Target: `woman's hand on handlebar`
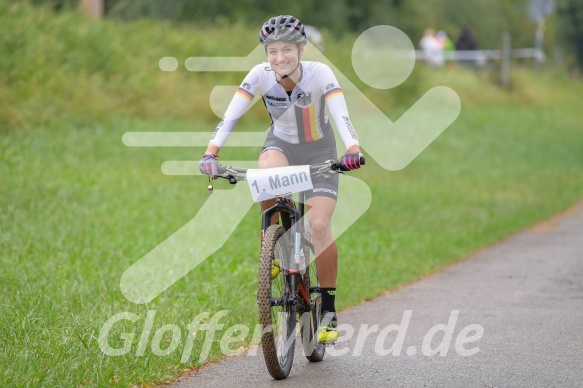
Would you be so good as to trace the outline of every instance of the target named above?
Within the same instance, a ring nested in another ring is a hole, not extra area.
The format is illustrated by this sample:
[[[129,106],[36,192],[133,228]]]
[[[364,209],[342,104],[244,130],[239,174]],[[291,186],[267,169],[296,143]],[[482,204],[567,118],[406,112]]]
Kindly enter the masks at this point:
[[[199,169],[201,173],[208,175],[213,179],[217,178],[219,167],[219,163],[217,159],[217,155],[209,152],[206,152],[202,158],[199,162]]]
[[[341,171],[349,171],[353,170],[358,169],[365,164],[365,158],[360,151],[359,147],[355,146],[349,149],[347,153],[346,153],[335,163],[334,167]]]

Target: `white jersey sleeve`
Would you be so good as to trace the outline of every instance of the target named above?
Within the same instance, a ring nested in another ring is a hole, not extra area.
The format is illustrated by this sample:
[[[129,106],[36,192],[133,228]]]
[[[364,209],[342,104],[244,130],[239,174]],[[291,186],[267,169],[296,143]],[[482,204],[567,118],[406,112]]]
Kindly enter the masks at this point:
[[[261,64],[254,67],[248,74],[238,88],[227,109],[224,116],[217,126],[211,138],[210,143],[221,148],[227,140],[241,117],[249,107],[257,92],[261,92],[260,72],[264,70],[264,65]]]
[[[323,91],[330,114],[331,117],[335,124],[341,138],[347,149],[351,146],[355,145],[359,145],[358,137],[350,119],[345,99],[343,93],[333,72],[327,65],[321,64],[321,66],[325,69],[322,73],[322,79]]]

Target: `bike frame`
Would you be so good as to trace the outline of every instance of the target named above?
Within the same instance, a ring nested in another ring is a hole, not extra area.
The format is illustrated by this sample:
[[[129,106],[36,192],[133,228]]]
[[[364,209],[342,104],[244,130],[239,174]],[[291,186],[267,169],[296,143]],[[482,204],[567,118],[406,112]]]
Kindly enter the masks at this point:
[[[276,204],[263,212],[262,217],[262,235],[271,224],[272,215],[279,213],[282,219],[282,225],[289,225],[289,237],[291,241],[289,241],[291,249],[290,254],[294,256],[289,258],[289,268],[285,269],[284,273],[289,279],[290,291],[286,301],[272,300],[273,305],[284,303],[292,304],[297,303],[298,293],[305,302],[307,306],[312,306],[315,301],[310,300],[309,293],[318,291],[318,287],[310,287],[310,290],[306,290],[301,279],[301,272],[300,261],[303,244],[307,244],[313,250],[313,245],[304,239],[302,231],[303,226],[299,221],[304,215],[304,193],[299,193],[299,209],[295,207],[295,203],[291,197],[280,196],[276,198]]]

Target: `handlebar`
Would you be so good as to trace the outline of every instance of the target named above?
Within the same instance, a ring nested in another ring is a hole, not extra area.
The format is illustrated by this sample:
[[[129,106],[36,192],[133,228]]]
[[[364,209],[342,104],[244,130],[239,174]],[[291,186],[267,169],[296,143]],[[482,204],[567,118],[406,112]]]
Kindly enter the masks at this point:
[[[341,160],[329,160],[323,163],[312,165],[310,165],[310,173],[314,176],[322,176],[331,173],[342,173],[349,170],[343,164]],[[227,179],[231,184],[235,184],[239,181],[246,180],[246,176],[243,175],[249,170],[246,168],[238,168],[230,166],[224,166],[219,164],[218,167],[215,179],[220,178]],[[365,165],[365,160],[364,156],[360,156],[360,164]]]

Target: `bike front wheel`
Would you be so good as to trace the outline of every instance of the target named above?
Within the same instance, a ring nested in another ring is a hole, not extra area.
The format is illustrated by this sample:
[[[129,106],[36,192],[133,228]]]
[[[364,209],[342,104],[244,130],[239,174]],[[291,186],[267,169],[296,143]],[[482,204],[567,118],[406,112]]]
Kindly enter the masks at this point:
[[[261,342],[266,365],[270,375],[276,379],[284,379],[289,375],[293,361],[295,341],[296,309],[294,305],[290,300],[290,292],[289,275],[284,274],[291,252],[291,243],[284,238],[284,229],[278,225],[270,225],[265,232],[261,247],[257,300],[259,312],[259,321],[262,331]],[[279,266],[278,270],[274,270],[274,266]]]

